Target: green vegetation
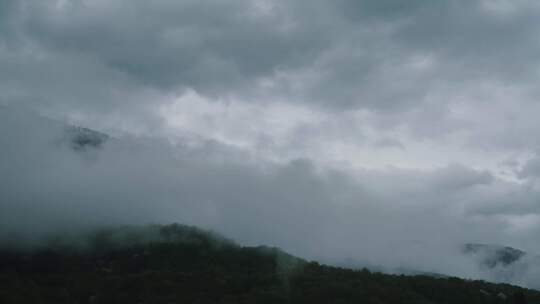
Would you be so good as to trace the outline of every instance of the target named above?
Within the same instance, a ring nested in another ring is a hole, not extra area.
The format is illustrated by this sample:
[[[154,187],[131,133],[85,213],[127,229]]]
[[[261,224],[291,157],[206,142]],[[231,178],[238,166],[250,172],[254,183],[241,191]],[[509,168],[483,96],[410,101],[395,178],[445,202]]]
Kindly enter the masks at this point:
[[[137,228],[107,229],[89,234],[82,238],[66,237],[50,239],[48,243],[30,250],[3,249],[0,253],[0,303],[236,303],[479,303],[523,303],[525,297],[529,303],[540,303],[540,292],[503,284],[493,284],[480,281],[470,281],[454,278],[435,278],[427,276],[403,276],[374,273],[364,270],[353,270],[326,266],[296,258],[276,248],[264,247],[243,247],[217,235],[194,228],[180,225]]]

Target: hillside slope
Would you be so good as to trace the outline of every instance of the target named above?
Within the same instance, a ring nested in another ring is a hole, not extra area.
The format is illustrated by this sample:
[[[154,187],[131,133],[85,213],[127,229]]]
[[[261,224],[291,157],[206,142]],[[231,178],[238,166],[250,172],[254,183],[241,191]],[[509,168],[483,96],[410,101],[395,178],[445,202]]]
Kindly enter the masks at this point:
[[[174,224],[166,226],[132,227],[106,229],[86,234],[82,237],[76,235],[57,237],[30,248],[9,249],[4,247],[0,253],[0,303],[527,303],[540,303],[540,292],[507,285],[465,280],[454,278],[435,278],[427,276],[397,276],[325,266],[294,257],[276,248],[264,247],[243,247],[218,235],[192,227]]]

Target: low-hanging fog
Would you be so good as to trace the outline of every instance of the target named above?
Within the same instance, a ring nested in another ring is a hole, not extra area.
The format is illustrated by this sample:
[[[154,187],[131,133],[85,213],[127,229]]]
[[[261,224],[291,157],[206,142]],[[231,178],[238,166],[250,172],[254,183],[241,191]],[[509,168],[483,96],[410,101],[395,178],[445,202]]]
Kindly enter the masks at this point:
[[[428,171],[391,169],[387,170],[361,170],[350,172],[319,168],[308,160],[299,159],[281,164],[254,159],[231,147],[213,142],[202,142],[173,145],[165,141],[139,138],[110,138],[100,147],[73,148],[64,125],[38,116],[4,109],[1,114],[1,144],[3,149],[0,167],[4,175],[0,190],[2,202],[0,216],[1,240],[7,244],[20,243],[31,244],[52,233],[70,232],[105,225],[124,225],[179,222],[214,229],[245,244],[267,244],[279,246],[297,255],[336,264],[358,267],[366,266],[392,272],[402,269],[433,272],[466,277],[500,280],[494,272],[483,272],[478,263],[461,253],[460,245],[469,242],[519,245],[535,252],[534,234],[516,233],[504,219],[486,216],[486,206],[504,198],[534,195],[527,186],[498,180],[489,174],[454,164]],[[520,265],[519,274],[511,277],[512,282],[537,288],[537,264]]]
[[[540,172],[537,89],[540,43],[536,37],[540,8],[535,1],[476,0],[472,1],[357,1],[289,1],[243,0],[226,1],[59,1],[0,0],[0,243],[5,244],[31,244],[47,234],[101,226],[177,222],[209,228],[245,244],[276,245],[295,255],[334,264],[358,267],[367,266],[391,272],[409,270],[509,282],[540,289],[540,212],[538,179]],[[509,269],[486,269],[460,250],[465,243],[496,244],[518,248],[528,253]],[[109,135],[101,145],[74,148],[68,126],[83,126]]]

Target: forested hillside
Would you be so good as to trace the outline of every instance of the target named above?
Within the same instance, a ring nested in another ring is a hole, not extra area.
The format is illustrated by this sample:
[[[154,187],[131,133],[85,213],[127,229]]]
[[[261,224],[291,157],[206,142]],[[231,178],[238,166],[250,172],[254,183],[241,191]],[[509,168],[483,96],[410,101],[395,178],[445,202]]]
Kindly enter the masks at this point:
[[[503,284],[495,284],[478,281],[469,281],[456,278],[435,278],[427,276],[400,276],[375,273],[365,270],[353,270],[326,266],[294,257],[276,248],[264,247],[243,247],[218,235],[192,227],[176,225],[165,226],[133,227],[106,229],[86,234],[82,237],[74,235],[51,238],[45,242],[23,248],[4,245],[0,255],[0,303],[256,303],[540,303],[540,292]]]

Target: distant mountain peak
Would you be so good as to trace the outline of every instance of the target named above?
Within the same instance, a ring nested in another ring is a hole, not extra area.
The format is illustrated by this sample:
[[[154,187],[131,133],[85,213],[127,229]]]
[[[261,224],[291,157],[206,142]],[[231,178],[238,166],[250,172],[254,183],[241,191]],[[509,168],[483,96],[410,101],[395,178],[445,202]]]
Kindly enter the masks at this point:
[[[65,133],[69,142],[70,146],[75,150],[84,150],[88,148],[98,148],[102,146],[110,137],[106,134],[97,131],[82,127],[69,125],[65,127]]]
[[[468,243],[462,246],[462,251],[464,254],[474,256],[479,258],[483,266],[490,268],[494,268],[498,266],[502,266],[505,267],[509,265],[514,263],[523,257],[527,252],[507,246],[496,245],[494,244]]]

